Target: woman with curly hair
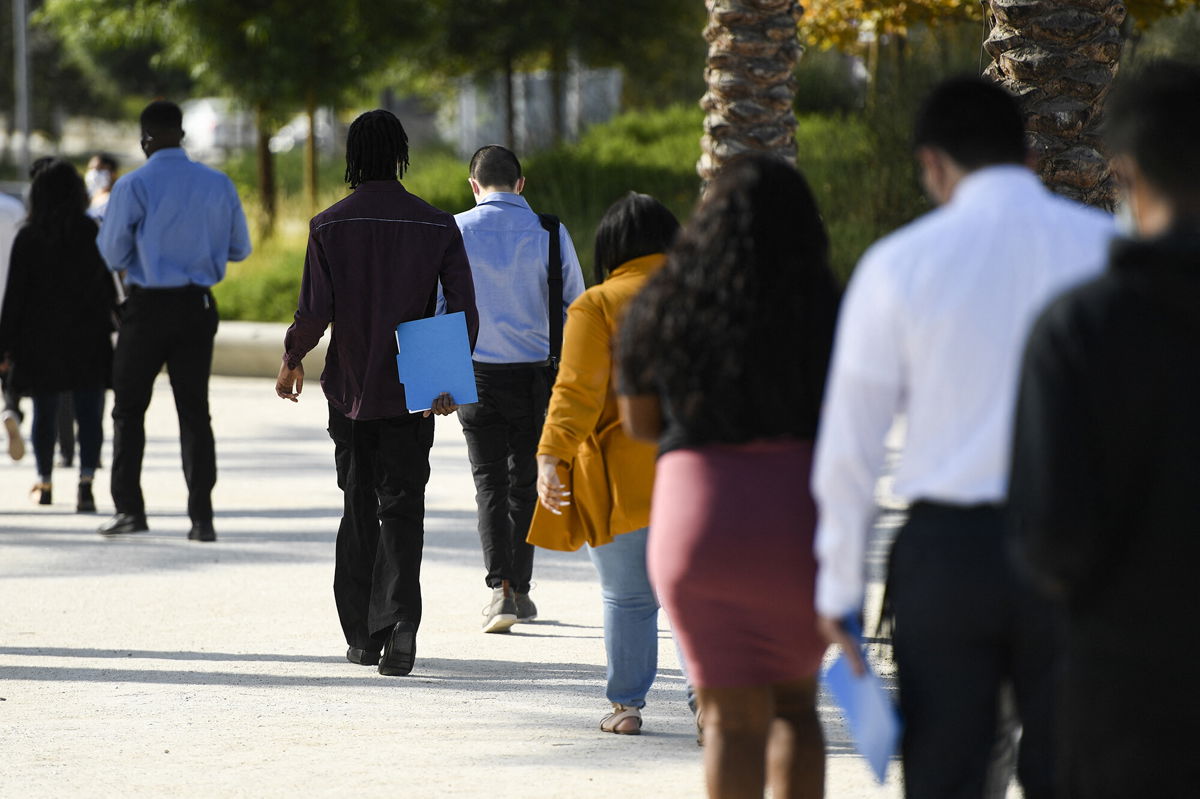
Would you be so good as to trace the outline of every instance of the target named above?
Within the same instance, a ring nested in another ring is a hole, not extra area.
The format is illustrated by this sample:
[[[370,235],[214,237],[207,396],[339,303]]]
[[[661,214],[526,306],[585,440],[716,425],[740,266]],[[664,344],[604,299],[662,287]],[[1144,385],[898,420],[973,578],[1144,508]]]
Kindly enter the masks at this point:
[[[815,705],[817,674],[825,646],[815,626],[813,536],[817,512],[808,487],[813,444],[833,336],[839,291],[828,265],[828,239],[813,196],[804,178],[785,161],[753,155],[731,164],[714,181],[660,272],[631,304],[620,338],[621,414],[631,435],[660,443],[648,547],[650,577],[675,629],[699,696],[705,736],[708,791],[711,797],[761,797],[768,783],[776,798],[821,796],[824,779],[823,739]]]

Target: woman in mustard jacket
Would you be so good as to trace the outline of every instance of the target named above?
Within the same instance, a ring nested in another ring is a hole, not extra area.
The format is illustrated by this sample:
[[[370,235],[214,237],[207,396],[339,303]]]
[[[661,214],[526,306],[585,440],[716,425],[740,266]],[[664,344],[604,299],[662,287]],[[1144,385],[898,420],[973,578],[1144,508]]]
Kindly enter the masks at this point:
[[[600,722],[603,732],[639,734],[642,724],[640,711],[657,671],[657,603],[646,569],[646,545],[655,469],[656,446],[631,439],[622,430],[613,377],[613,346],[624,307],[665,262],[665,253],[678,233],[679,223],[669,210],[650,196],[631,192],[608,208],[596,232],[595,263],[597,282],[569,307],[561,363],[538,450],[538,492],[540,500],[527,541],[548,549],[574,551],[586,544],[601,581],[607,661],[607,697],[614,709]]]

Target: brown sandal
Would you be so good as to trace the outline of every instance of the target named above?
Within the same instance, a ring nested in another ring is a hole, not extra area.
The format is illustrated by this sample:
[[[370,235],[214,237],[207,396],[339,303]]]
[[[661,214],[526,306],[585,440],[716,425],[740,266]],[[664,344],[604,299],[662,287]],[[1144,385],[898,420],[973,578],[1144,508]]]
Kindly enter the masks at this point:
[[[637,735],[641,733],[642,723],[640,709],[626,706],[613,702],[613,711],[601,720],[600,729],[605,732],[626,735]]]

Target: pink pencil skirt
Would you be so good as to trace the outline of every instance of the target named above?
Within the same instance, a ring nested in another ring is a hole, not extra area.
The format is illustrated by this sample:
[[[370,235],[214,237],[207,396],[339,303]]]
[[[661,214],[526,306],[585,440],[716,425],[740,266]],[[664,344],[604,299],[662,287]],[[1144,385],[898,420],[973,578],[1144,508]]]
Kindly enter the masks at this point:
[[[815,626],[814,598],[815,558],[812,551],[816,511],[809,487],[812,442],[775,441],[736,445],[719,445],[672,451],[658,460],[647,554],[651,580],[680,643],[692,683],[702,687],[729,687],[768,684],[814,677],[826,647]]]

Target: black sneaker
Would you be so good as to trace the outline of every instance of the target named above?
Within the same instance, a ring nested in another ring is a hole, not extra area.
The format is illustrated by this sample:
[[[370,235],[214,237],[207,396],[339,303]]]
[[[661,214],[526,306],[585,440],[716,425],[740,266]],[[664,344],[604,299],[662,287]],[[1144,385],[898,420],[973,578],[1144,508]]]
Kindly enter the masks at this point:
[[[537,619],[537,608],[534,602],[530,598],[529,593],[514,592],[517,623],[524,623],[531,622]]]
[[[93,494],[91,480],[80,481],[78,486],[77,503],[77,513],[92,513],[96,512],[96,506]]]
[[[491,602],[483,610],[483,614],[487,617],[482,629],[486,633],[499,633],[508,632],[518,620],[516,602],[508,582],[504,581],[501,586],[494,588]]]

